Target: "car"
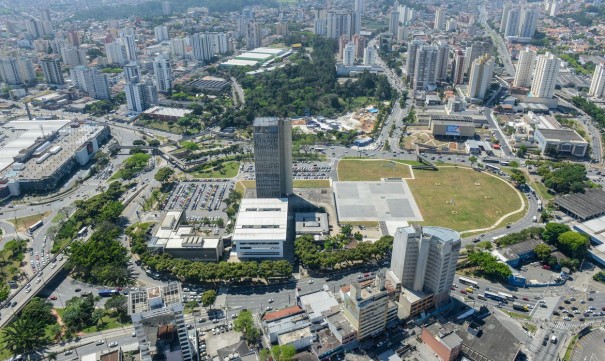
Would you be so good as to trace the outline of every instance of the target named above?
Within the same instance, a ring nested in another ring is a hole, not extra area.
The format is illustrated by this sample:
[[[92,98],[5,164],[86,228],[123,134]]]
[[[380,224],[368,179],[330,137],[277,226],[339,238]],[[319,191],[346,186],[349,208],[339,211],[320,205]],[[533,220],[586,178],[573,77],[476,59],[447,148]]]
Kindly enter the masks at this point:
[[[475,298],[474,296],[470,295],[469,295],[466,297],[472,300],[476,299]]]
[[[540,307],[545,308],[549,307],[544,303],[540,303]]]
[[[231,317],[233,319],[237,318],[237,314],[232,314]]]
[[[465,294],[467,294],[467,291],[465,289],[461,289],[460,292],[460,293]]]
[[[272,298],[268,300],[269,303],[273,303],[274,301],[274,299]]]
[[[52,300],[56,300],[57,298],[57,296],[55,295],[53,295],[48,299]]]
[[[81,288],[77,288],[73,291],[78,292],[82,291],[81,290]]]
[[[570,321],[570,317],[564,317],[563,319],[566,321]]]
[[[136,331],[133,331],[131,335],[132,337],[136,337]]]
[[[98,345],[102,345],[104,344],[104,340],[97,340],[95,343],[95,345],[100,346]]]
[[[561,314],[557,311],[553,311],[553,315],[559,316]]]
[[[521,298],[525,301],[529,301],[529,299],[530,298],[526,297]]]
[[[118,343],[116,342],[112,342],[107,345],[110,347],[117,347],[118,345]]]
[[[268,311],[272,310],[272,307],[271,306],[267,306],[266,309],[266,311]]]
[[[64,355],[67,355],[65,356],[73,354],[73,350],[68,350],[64,352]]]

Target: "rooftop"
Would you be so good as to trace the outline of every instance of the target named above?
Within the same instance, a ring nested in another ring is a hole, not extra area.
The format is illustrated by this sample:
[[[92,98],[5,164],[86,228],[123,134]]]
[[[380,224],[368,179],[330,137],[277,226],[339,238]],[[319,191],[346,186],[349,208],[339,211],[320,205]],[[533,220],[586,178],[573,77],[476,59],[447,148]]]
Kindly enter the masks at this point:
[[[337,312],[332,314],[327,317],[327,321],[336,327],[336,329],[340,331],[340,334],[345,337],[352,334],[356,332],[356,331],[351,324],[344,315],[343,312]]]
[[[137,291],[131,291],[128,297],[129,301],[129,314],[141,313],[173,304],[181,302],[181,290],[180,283],[176,282],[165,284],[159,286],[155,286],[144,289],[140,289]]]
[[[193,111],[189,109],[174,108],[155,106],[151,108],[144,111],[143,113],[149,115],[165,116],[176,117],[183,117],[189,114]]]
[[[339,305],[338,301],[332,293],[328,291],[324,290],[318,290],[318,291],[302,295],[300,295],[300,303],[305,310],[309,313],[314,313],[316,316],[330,310],[334,307]]]
[[[275,56],[280,55],[286,52],[287,50],[288,49],[280,48],[260,47],[250,51],[250,53],[270,54]]]
[[[462,339],[454,332],[455,328],[453,324],[449,324],[443,325],[438,322],[428,325],[426,328],[435,339],[439,340],[445,346],[450,350],[451,350],[457,347],[462,343]]]
[[[314,334],[311,332],[310,325],[302,328],[290,331],[290,332],[283,333],[278,336],[279,343],[280,345],[291,343],[303,338],[311,337]]]
[[[242,240],[286,240],[287,236],[288,199],[284,198],[266,198],[258,199],[246,198],[241,201],[238,215],[233,235],[233,239],[237,241]]]
[[[249,60],[231,59],[227,61],[220,64],[223,66],[254,66],[258,64],[258,61]]]
[[[544,243],[538,239],[532,239],[511,245],[500,250],[500,253],[509,260],[515,259],[519,258],[519,255],[525,254],[529,252],[532,252],[535,247],[539,244]]]
[[[215,249],[219,246],[220,242],[220,238],[208,238],[200,236],[185,236],[187,237],[179,238],[174,237],[169,239],[166,243],[165,248],[169,249],[188,248]]]
[[[605,191],[598,189],[589,189],[582,193],[576,193],[564,195],[557,198],[554,201],[558,206],[574,214],[582,220],[584,220],[598,216],[605,213]]]
[[[514,360],[520,349],[519,340],[493,315],[485,319],[480,324],[474,324],[475,327],[479,327],[481,330],[476,337],[468,331],[469,324],[465,323],[463,327],[457,331],[458,336],[462,339],[463,345],[463,352],[468,355],[471,359],[476,360],[509,361]]]
[[[590,236],[595,243],[605,244],[605,216],[601,216],[575,225],[573,228]]]
[[[578,134],[575,130],[567,129],[549,129],[539,128],[535,131],[542,134],[545,139],[552,141],[566,142],[581,143],[587,143],[587,141]]]
[[[436,122],[441,123],[448,122],[469,123],[473,123],[474,121],[472,117],[463,115],[445,115],[432,114],[430,115],[431,119],[431,122]]]
[[[296,213],[295,215],[296,233],[325,233],[329,232],[328,217],[327,213],[318,213],[310,212],[308,213]]]
[[[253,126],[255,127],[272,126],[277,126],[278,122],[278,118],[276,117],[256,117],[254,120]]]
[[[263,317],[263,321],[267,321],[268,322],[276,320],[301,313],[304,311],[297,305],[294,306],[288,307],[283,309],[265,313]]]

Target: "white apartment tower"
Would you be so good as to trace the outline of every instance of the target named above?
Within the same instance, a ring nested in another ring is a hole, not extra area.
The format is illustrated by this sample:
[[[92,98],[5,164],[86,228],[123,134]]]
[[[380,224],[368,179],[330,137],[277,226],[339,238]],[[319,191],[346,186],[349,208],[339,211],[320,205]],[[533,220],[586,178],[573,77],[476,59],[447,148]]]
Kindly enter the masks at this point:
[[[413,291],[433,294],[435,306],[438,308],[448,304],[450,289],[453,283],[459,253],[461,245],[460,236],[456,231],[447,228],[427,226],[416,229],[411,226],[397,229],[394,239],[389,277],[402,286]]]
[[[436,88],[438,55],[439,51],[437,47],[432,45],[422,45],[417,49],[416,53],[414,74],[412,86],[412,90],[433,90]]]
[[[156,41],[159,42],[170,40],[169,39],[168,29],[167,26],[161,25],[163,26],[158,26],[154,28],[154,33]]]
[[[347,66],[351,66],[354,65],[355,61],[355,47],[353,43],[349,42],[350,43],[347,43],[343,50],[343,65]]]
[[[351,25],[352,21],[352,17],[350,12],[342,11],[328,11],[326,18],[327,23],[326,26],[326,37],[333,39],[339,39],[342,35],[346,35],[349,40],[352,35],[352,30]]]
[[[538,12],[534,8],[528,7],[523,7],[521,11],[519,26],[518,36],[522,37],[531,38],[534,36],[536,29],[538,17]]]
[[[537,56],[535,71],[531,87],[531,92],[532,96],[540,98],[551,98],[554,96],[555,88],[559,73],[560,61],[555,55],[547,52],[546,54]]]
[[[531,80],[532,78],[534,65],[536,57],[536,52],[528,48],[527,48],[520,52],[513,84],[514,87],[518,87],[529,88],[531,85]]]
[[[406,76],[408,81],[412,79],[414,74],[416,63],[416,54],[418,49],[424,44],[424,40],[414,39],[408,45],[407,53],[406,70]]]
[[[162,5],[162,12],[164,16],[168,16],[172,14],[172,9],[171,2],[163,2]]]
[[[504,36],[515,36],[519,33],[518,32],[520,21],[520,12],[519,8],[511,8],[508,12],[508,16],[507,16],[504,34]]]
[[[84,49],[73,47],[64,47],[60,49],[63,63],[71,67],[75,67],[79,65],[86,65],[87,63],[86,53]]]
[[[136,44],[135,35],[133,34],[126,34],[119,38],[120,42],[125,46],[127,58],[128,61],[136,61],[137,59],[137,48]]]
[[[291,121],[281,118],[262,117],[255,119],[253,124],[254,144],[254,154],[257,198],[276,198],[291,195],[293,186],[292,165],[292,134]]]
[[[445,9],[442,7],[438,7],[435,12],[434,27],[435,30],[444,30],[445,28],[446,23],[445,14]]]
[[[175,38],[170,40],[170,44],[171,56],[180,59],[186,56],[186,42],[184,38]]]
[[[441,40],[437,43],[438,51],[438,55],[437,59],[436,72],[437,72],[436,77],[437,81],[446,81],[448,72],[449,56],[450,48],[445,40]]]
[[[140,113],[151,107],[154,102],[155,104],[154,97],[157,93],[155,86],[152,82],[146,83],[139,83],[138,79],[134,78],[131,82],[126,83],[124,87],[127,102],[128,110]]]
[[[121,66],[127,63],[127,58],[126,47],[122,44],[116,41],[109,43],[105,44],[105,48],[107,57],[108,64],[117,65]]]
[[[374,65],[376,60],[376,51],[374,47],[370,46],[369,46],[364,49],[363,58],[363,65]]]
[[[197,34],[192,35],[190,39],[191,40],[192,52],[193,58],[198,61],[207,61],[211,60],[213,56],[212,43],[210,38],[205,34],[195,33]]]
[[[396,35],[397,34],[397,30],[399,26],[399,12],[395,11],[393,11],[390,13],[389,24],[389,32]]]
[[[485,55],[473,62],[469,75],[468,95],[472,98],[483,99],[490,85],[492,80],[495,62],[493,58],[489,55]]]
[[[0,79],[10,85],[17,85],[30,82],[36,79],[35,71],[31,59],[24,57],[20,57],[16,58],[13,57],[9,58],[0,58]]]
[[[592,77],[591,83],[588,95],[594,97],[599,97],[597,98],[603,97],[605,90],[605,64],[599,63],[596,67]]]
[[[56,85],[60,85],[64,84],[64,79],[63,74],[61,68],[61,62],[57,59],[43,59],[40,63],[43,71],[46,83]]]
[[[140,78],[140,73],[139,68],[136,62],[132,62],[124,66],[123,73],[123,77],[125,82],[133,82],[135,78],[137,82]]]
[[[171,63],[167,56],[163,54],[157,57],[154,61],[153,66],[157,89],[160,92],[168,92],[172,87],[173,76]]]
[[[108,84],[107,75],[102,73],[98,72],[96,68],[91,68],[84,66],[78,66],[70,70],[70,75],[72,82],[75,87],[87,92],[90,97],[100,100],[107,100],[111,98],[111,93]]]
[[[362,14],[365,12],[366,1],[364,0],[355,0],[354,9],[354,11],[359,13]]]
[[[246,40],[247,48],[250,50],[262,46],[262,26],[259,22],[253,21],[248,23],[247,29]]]

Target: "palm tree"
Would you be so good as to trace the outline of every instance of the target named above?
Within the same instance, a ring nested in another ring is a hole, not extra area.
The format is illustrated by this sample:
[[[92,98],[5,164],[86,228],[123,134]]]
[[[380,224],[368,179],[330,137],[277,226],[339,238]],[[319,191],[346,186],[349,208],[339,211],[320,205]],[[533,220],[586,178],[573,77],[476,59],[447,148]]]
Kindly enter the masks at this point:
[[[29,352],[38,349],[46,344],[47,340],[44,336],[44,326],[38,322],[34,322],[33,320],[25,320],[20,318],[6,327],[2,331],[4,339],[4,347],[14,353],[17,354]]]

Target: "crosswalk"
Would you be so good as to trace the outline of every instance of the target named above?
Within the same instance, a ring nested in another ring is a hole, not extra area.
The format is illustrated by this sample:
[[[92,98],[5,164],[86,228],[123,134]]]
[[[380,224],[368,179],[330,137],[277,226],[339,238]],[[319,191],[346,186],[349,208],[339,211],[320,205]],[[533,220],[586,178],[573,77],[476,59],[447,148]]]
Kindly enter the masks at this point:
[[[564,321],[551,321],[547,323],[549,328],[558,330],[565,331],[575,328],[581,325],[583,323],[578,322]]]

